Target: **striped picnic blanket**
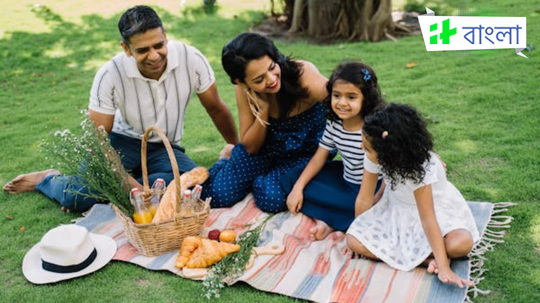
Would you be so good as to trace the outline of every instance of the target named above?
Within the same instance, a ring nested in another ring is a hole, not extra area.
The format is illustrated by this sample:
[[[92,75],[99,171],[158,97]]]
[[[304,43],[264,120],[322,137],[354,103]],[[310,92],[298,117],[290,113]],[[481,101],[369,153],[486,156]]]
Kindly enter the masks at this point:
[[[424,267],[408,272],[395,270],[383,263],[357,258],[351,258],[351,253],[347,248],[343,232],[331,233],[325,240],[313,242],[309,240],[309,229],[314,226],[314,221],[301,214],[295,216],[287,211],[276,215],[268,221],[259,239],[259,246],[281,243],[285,246],[285,252],[280,255],[262,255],[257,257],[253,266],[233,282],[243,281],[260,290],[318,302],[340,302],[344,303],[361,302],[439,302],[446,303],[461,302],[484,291],[475,288],[467,290],[438,282],[436,276],[427,273]],[[109,235],[117,242],[118,250],[113,259],[133,263],[151,270],[165,270],[181,276],[181,272],[174,265],[179,252],[175,251],[156,257],[146,257],[139,254],[128,242],[123,232],[123,227],[110,205],[97,204],[82,218],[75,223],[84,226],[94,233]],[[469,202],[479,230],[483,236],[481,242],[475,247],[468,260],[452,261],[452,268],[459,276],[471,278],[475,282],[481,281],[482,267],[485,258],[481,255],[488,250],[492,250],[494,244],[502,242],[504,231],[500,230],[509,226],[511,218],[503,214],[512,203]],[[213,228],[226,229],[233,229],[239,234],[245,231],[247,225],[263,219],[269,215],[257,209],[252,196],[248,195],[245,199],[231,208],[212,210],[205,224],[204,235]]]

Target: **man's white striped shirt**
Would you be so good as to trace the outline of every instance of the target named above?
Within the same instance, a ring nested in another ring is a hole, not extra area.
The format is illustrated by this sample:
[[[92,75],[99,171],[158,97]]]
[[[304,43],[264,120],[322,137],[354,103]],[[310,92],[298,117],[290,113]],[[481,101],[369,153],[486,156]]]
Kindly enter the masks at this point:
[[[120,53],[102,67],[96,74],[90,94],[89,109],[108,115],[115,115],[113,132],[141,139],[146,128],[153,125],[164,131],[171,143],[178,143],[182,138],[185,111],[192,93],[200,94],[207,90],[215,81],[214,73],[206,58],[194,47],[178,42],[170,41],[167,46],[168,50],[166,69],[159,80],[148,79],[141,74],[133,57],[129,57],[124,53]],[[153,142],[160,142],[160,138],[156,135],[148,141]]]

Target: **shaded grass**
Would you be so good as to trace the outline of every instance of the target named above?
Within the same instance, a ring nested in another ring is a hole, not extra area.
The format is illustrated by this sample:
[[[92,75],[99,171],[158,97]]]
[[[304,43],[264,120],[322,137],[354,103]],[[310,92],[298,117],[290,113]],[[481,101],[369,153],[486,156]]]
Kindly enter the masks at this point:
[[[421,36],[403,38],[399,42],[352,43],[318,46],[299,41],[294,43],[276,40],[278,47],[286,54],[312,61],[327,77],[341,59],[361,59],[374,67],[387,100],[413,104],[431,120],[430,129],[435,136],[436,149],[448,165],[449,178],[469,200],[498,202],[505,201],[519,202],[509,212],[515,219],[503,243],[493,252],[487,253],[486,273],[480,287],[492,290],[492,295],[478,298],[474,302],[540,302],[540,206],[540,178],[537,170],[540,165],[540,137],[537,132],[540,121],[540,65],[536,50],[526,53],[528,60],[514,54],[513,50],[454,52],[426,52]],[[0,183],[4,184],[19,173],[49,168],[51,164],[38,149],[37,142],[56,130],[68,128],[76,132],[80,119],[79,111],[87,107],[89,90],[97,68],[120,50],[116,24],[122,10],[135,2],[121,4],[105,1],[42,1],[51,8],[51,12],[32,12],[29,0],[5,4],[6,13],[1,15],[0,51],[0,113],[2,160],[0,167]],[[93,302],[98,300],[108,302],[189,302],[199,300],[200,283],[181,279],[168,273],[152,272],[130,264],[115,262],[88,277],[47,286],[33,286],[24,279],[20,267],[25,254],[47,230],[79,216],[61,213],[57,205],[35,192],[13,196],[2,193],[0,197],[0,297],[2,302]],[[236,117],[233,89],[220,64],[221,47],[233,36],[254,26],[262,17],[257,1],[223,1],[215,14],[207,14],[193,2],[182,8],[168,1],[155,1],[158,11],[166,25],[169,37],[192,44],[206,54],[215,70],[220,93]],[[224,143],[195,97],[188,109],[183,144],[192,158],[201,165],[211,166]],[[447,11],[467,10],[470,14],[500,16],[526,16],[528,43],[538,45],[540,34],[539,5],[523,0],[513,2],[476,0],[459,2]],[[291,302],[297,300],[254,290],[243,283],[224,290],[221,300],[225,302]],[[406,64],[413,61],[419,63],[413,68],[407,68]]]

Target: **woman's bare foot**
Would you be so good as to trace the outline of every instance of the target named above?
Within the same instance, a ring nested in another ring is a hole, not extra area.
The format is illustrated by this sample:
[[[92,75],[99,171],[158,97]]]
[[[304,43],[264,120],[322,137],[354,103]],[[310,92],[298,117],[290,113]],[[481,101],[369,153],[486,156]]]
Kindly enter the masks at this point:
[[[317,241],[325,239],[328,235],[334,231],[334,229],[321,220],[315,220],[316,224],[315,226],[310,229],[310,237],[311,241]]]
[[[219,159],[229,159],[231,155],[232,151],[232,150],[234,147],[234,145],[232,144],[226,144],[222,150],[221,150],[219,155]]]
[[[427,268],[427,272],[433,274],[438,274],[439,270],[438,271],[438,266],[436,261],[433,257],[433,259],[429,260]]]
[[[46,177],[50,175],[59,175],[60,173],[58,170],[50,169],[47,170],[25,174],[20,175],[15,178],[6,184],[3,188],[4,191],[11,194],[16,194],[24,192],[33,191],[36,185]]]

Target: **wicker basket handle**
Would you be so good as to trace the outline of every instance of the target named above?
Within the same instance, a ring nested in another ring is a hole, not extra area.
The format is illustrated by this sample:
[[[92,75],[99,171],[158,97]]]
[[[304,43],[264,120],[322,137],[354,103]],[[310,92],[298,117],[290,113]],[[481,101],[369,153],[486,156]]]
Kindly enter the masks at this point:
[[[144,193],[150,193],[150,187],[148,178],[147,159],[147,147],[148,139],[153,131],[155,133],[161,138],[166,149],[172,166],[174,178],[176,189],[176,211],[180,213],[181,207],[181,191],[180,174],[178,169],[178,165],[171,145],[168,139],[164,133],[158,128],[154,126],[151,126],[146,129],[141,145],[141,163],[143,182]]]

